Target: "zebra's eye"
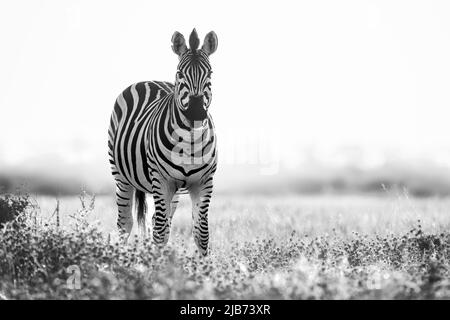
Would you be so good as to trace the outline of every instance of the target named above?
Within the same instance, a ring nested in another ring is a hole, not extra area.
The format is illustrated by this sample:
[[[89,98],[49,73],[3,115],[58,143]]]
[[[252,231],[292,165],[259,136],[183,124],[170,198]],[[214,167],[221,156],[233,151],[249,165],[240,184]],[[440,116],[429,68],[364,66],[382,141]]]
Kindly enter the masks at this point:
[[[181,71],[177,71],[177,75],[179,79],[184,79],[184,75]]]
[[[211,77],[213,72],[211,71],[208,72],[208,77]]]

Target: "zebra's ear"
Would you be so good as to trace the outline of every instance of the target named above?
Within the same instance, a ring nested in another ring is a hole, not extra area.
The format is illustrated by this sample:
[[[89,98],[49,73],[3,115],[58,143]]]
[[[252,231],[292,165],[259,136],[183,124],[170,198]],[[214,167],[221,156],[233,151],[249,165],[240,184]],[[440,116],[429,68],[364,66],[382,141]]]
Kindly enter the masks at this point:
[[[176,55],[181,56],[187,49],[186,42],[185,44],[185,39],[183,35],[177,31],[175,31],[175,32],[173,35],[171,40],[172,44],[172,49]]]
[[[216,50],[218,46],[218,39],[216,34],[214,31],[210,31],[205,37],[202,49],[204,51],[209,55],[213,54]]]

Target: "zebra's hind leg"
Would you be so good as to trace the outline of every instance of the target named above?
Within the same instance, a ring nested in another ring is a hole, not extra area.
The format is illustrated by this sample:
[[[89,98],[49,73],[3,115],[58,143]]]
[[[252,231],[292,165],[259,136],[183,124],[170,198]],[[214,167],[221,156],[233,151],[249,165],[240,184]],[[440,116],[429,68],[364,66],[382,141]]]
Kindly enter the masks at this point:
[[[126,241],[127,241],[130,235],[133,226],[132,207],[132,200],[134,189],[131,185],[120,180],[116,180],[116,201],[118,208],[118,213],[117,226],[119,231],[119,235]]]
[[[172,221],[174,213],[175,212],[179,202],[179,195],[177,192],[173,197],[171,201],[170,207],[169,224],[169,228],[170,228]]]
[[[203,256],[207,255],[208,251],[209,236],[208,215],[209,206],[213,188],[212,181],[212,177],[209,177],[204,184],[192,187],[189,191],[192,202],[193,231],[194,240],[196,244],[198,249]]]

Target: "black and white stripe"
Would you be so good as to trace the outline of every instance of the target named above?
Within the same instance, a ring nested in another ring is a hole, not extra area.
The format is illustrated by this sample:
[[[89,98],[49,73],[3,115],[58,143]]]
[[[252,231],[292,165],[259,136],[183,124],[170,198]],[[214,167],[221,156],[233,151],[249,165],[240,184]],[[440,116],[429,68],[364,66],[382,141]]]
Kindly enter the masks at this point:
[[[209,241],[208,220],[208,210],[213,188],[213,178],[217,165],[216,137],[212,119],[208,111],[211,101],[211,68],[208,57],[217,49],[217,37],[213,31],[207,34],[202,49],[198,49],[199,40],[194,29],[190,37],[190,50],[186,46],[183,35],[177,32],[172,36],[173,51],[179,55],[180,59],[176,75],[175,85],[167,82],[152,81],[136,83],[124,90],[117,98],[111,118],[109,130],[109,153],[113,176],[116,182],[116,197],[119,214],[117,224],[120,232],[128,237],[133,226],[132,209],[133,198],[138,212],[138,221],[141,226],[145,225],[145,194],[153,194],[155,209],[152,221],[153,229],[153,241],[158,244],[168,243],[171,221],[178,202],[179,193],[189,193],[192,200],[193,230],[195,242],[201,252],[206,255]]]

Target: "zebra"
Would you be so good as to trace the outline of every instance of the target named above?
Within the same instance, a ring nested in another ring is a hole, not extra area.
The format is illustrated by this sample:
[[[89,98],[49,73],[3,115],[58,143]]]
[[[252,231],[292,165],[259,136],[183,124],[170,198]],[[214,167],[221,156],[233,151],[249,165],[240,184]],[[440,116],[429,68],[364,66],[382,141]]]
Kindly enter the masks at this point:
[[[163,247],[168,241],[172,219],[178,203],[179,195],[189,193],[192,203],[193,233],[195,244],[202,255],[207,255],[209,242],[208,211],[213,189],[213,177],[217,167],[217,157],[215,128],[208,109],[211,102],[211,67],[208,57],[216,51],[219,39],[213,30],[205,36],[203,46],[199,48],[200,41],[194,28],[190,35],[188,48],[183,35],[176,31],[171,38],[173,52],[178,55],[179,61],[174,84],[168,82],[154,81],[138,82],[125,89],[116,99],[110,121],[108,136],[109,161],[116,186],[116,201],[118,209],[117,227],[121,236],[127,241],[133,226],[132,207],[136,208],[138,225],[145,234],[146,202],[146,194],[152,194],[155,208],[152,220],[152,242]]]

